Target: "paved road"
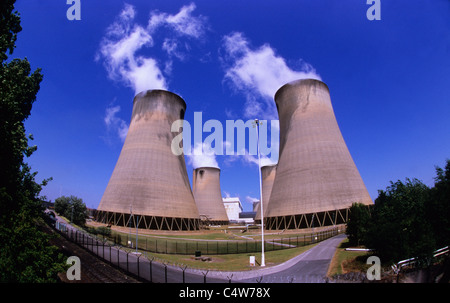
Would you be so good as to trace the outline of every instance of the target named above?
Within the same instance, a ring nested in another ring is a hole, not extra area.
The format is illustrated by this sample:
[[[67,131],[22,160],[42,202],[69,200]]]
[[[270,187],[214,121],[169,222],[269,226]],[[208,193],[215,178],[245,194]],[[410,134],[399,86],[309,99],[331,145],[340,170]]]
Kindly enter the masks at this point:
[[[326,275],[329,265],[337,247],[346,236],[345,234],[341,234],[320,243],[311,249],[303,253],[295,258],[296,263],[289,267],[281,271],[263,276],[262,282],[271,283],[275,282],[280,283],[294,282],[295,283],[306,283],[310,282],[319,283],[326,281]]]

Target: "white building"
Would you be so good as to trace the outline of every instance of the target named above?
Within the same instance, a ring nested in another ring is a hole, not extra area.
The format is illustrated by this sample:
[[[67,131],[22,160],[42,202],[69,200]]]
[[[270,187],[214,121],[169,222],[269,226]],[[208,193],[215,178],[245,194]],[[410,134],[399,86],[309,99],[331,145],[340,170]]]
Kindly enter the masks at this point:
[[[237,197],[231,197],[229,198],[222,198],[223,200],[224,206],[230,222],[236,222],[240,220],[239,218],[239,214],[243,211],[243,208],[239,198]]]

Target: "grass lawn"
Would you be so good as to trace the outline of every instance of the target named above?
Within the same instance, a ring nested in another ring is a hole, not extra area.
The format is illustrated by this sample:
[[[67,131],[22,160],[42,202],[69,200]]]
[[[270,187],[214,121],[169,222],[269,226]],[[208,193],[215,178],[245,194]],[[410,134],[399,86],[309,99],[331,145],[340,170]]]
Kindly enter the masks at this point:
[[[371,266],[366,264],[367,259],[371,254],[370,252],[352,251],[347,251],[344,249],[349,247],[348,243],[348,239],[344,239],[341,243],[339,247],[337,248],[332,260],[328,271],[327,276],[331,277],[337,274],[344,274],[350,272],[360,271],[364,272]]]
[[[164,262],[182,267],[185,266],[192,268],[227,271],[239,271],[252,269],[249,264],[249,256],[255,256],[257,263],[256,268],[258,268],[259,263],[261,260],[261,253],[226,254],[224,255],[211,255],[209,256],[202,254],[202,256],[206,256],[211,258],[211,261],[207,261],[195,260],[194,256],[184,255],[160,254],[153,253],[142,251],[148,258],[154,257],[156,261]],[[265,252],[265,256],[266,266],[273,266],[284,262],[300,254],[316,245],[318,243],[296,248]]]

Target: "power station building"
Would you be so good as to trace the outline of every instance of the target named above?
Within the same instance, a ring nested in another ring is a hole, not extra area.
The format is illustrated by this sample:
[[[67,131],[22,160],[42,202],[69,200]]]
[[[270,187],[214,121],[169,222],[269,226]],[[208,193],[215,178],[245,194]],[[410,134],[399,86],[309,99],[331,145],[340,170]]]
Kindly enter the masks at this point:
[[[195,201],[199,212],[200,218],[204,223],[218,225],[227,224],[229,220],[222,200],[220,184],[220,169],[215,167],[200,167],[193,170],[193,192]]]
[[[373,204],[361,177],[344,141],[335,117],[331,102],[329,90],[326,84],[318,80],[308,79],[287,83],[278,90],[275,95],[275,100],[279,116],[280,134],[279,160],[277,166],[269,201],[265,213],[265,229],[292,229],[307,228],[344,223],[348,220],[348,208],[355,202],[359,202],[369,206]],[[266,194],[263,189],[264,198]]]
[[[186,108],[186,102],[176,94],[162,90],[148,90],[140,93],[134,98],[132,115],[127,136],[118,160],[100,203],[97,212],[97,220],[107,224],[162,230],[197,230],[200,226],[200,216],[190,186],[185,163],[184,155],[175,155],[171,148],[172,140],[177,134],[171,132],[172,123],[179,119],[183,119]]]

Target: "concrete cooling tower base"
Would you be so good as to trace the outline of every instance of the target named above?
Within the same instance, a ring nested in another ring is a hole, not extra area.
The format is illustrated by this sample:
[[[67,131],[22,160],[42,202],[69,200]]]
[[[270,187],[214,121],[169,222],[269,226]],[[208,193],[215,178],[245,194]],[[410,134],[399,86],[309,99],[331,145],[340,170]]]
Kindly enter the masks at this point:
[[[279,216],[275,217],[265,218],[265,228],[269,230],[298,229],[311,228],[329,226],[343,224],[347,222],[349,213],[349,208],[320,212],[295,215]]]
[[[200,220],[198,219],[180,218],[166,217],[142,215],[131,215],[128,213],[120,213],[104,211],[98,211],[96,217],[96,221],[103,223],[117,226],[157,230],[179,231],[178,230],[184,231],[199,230],[200,228]]]

